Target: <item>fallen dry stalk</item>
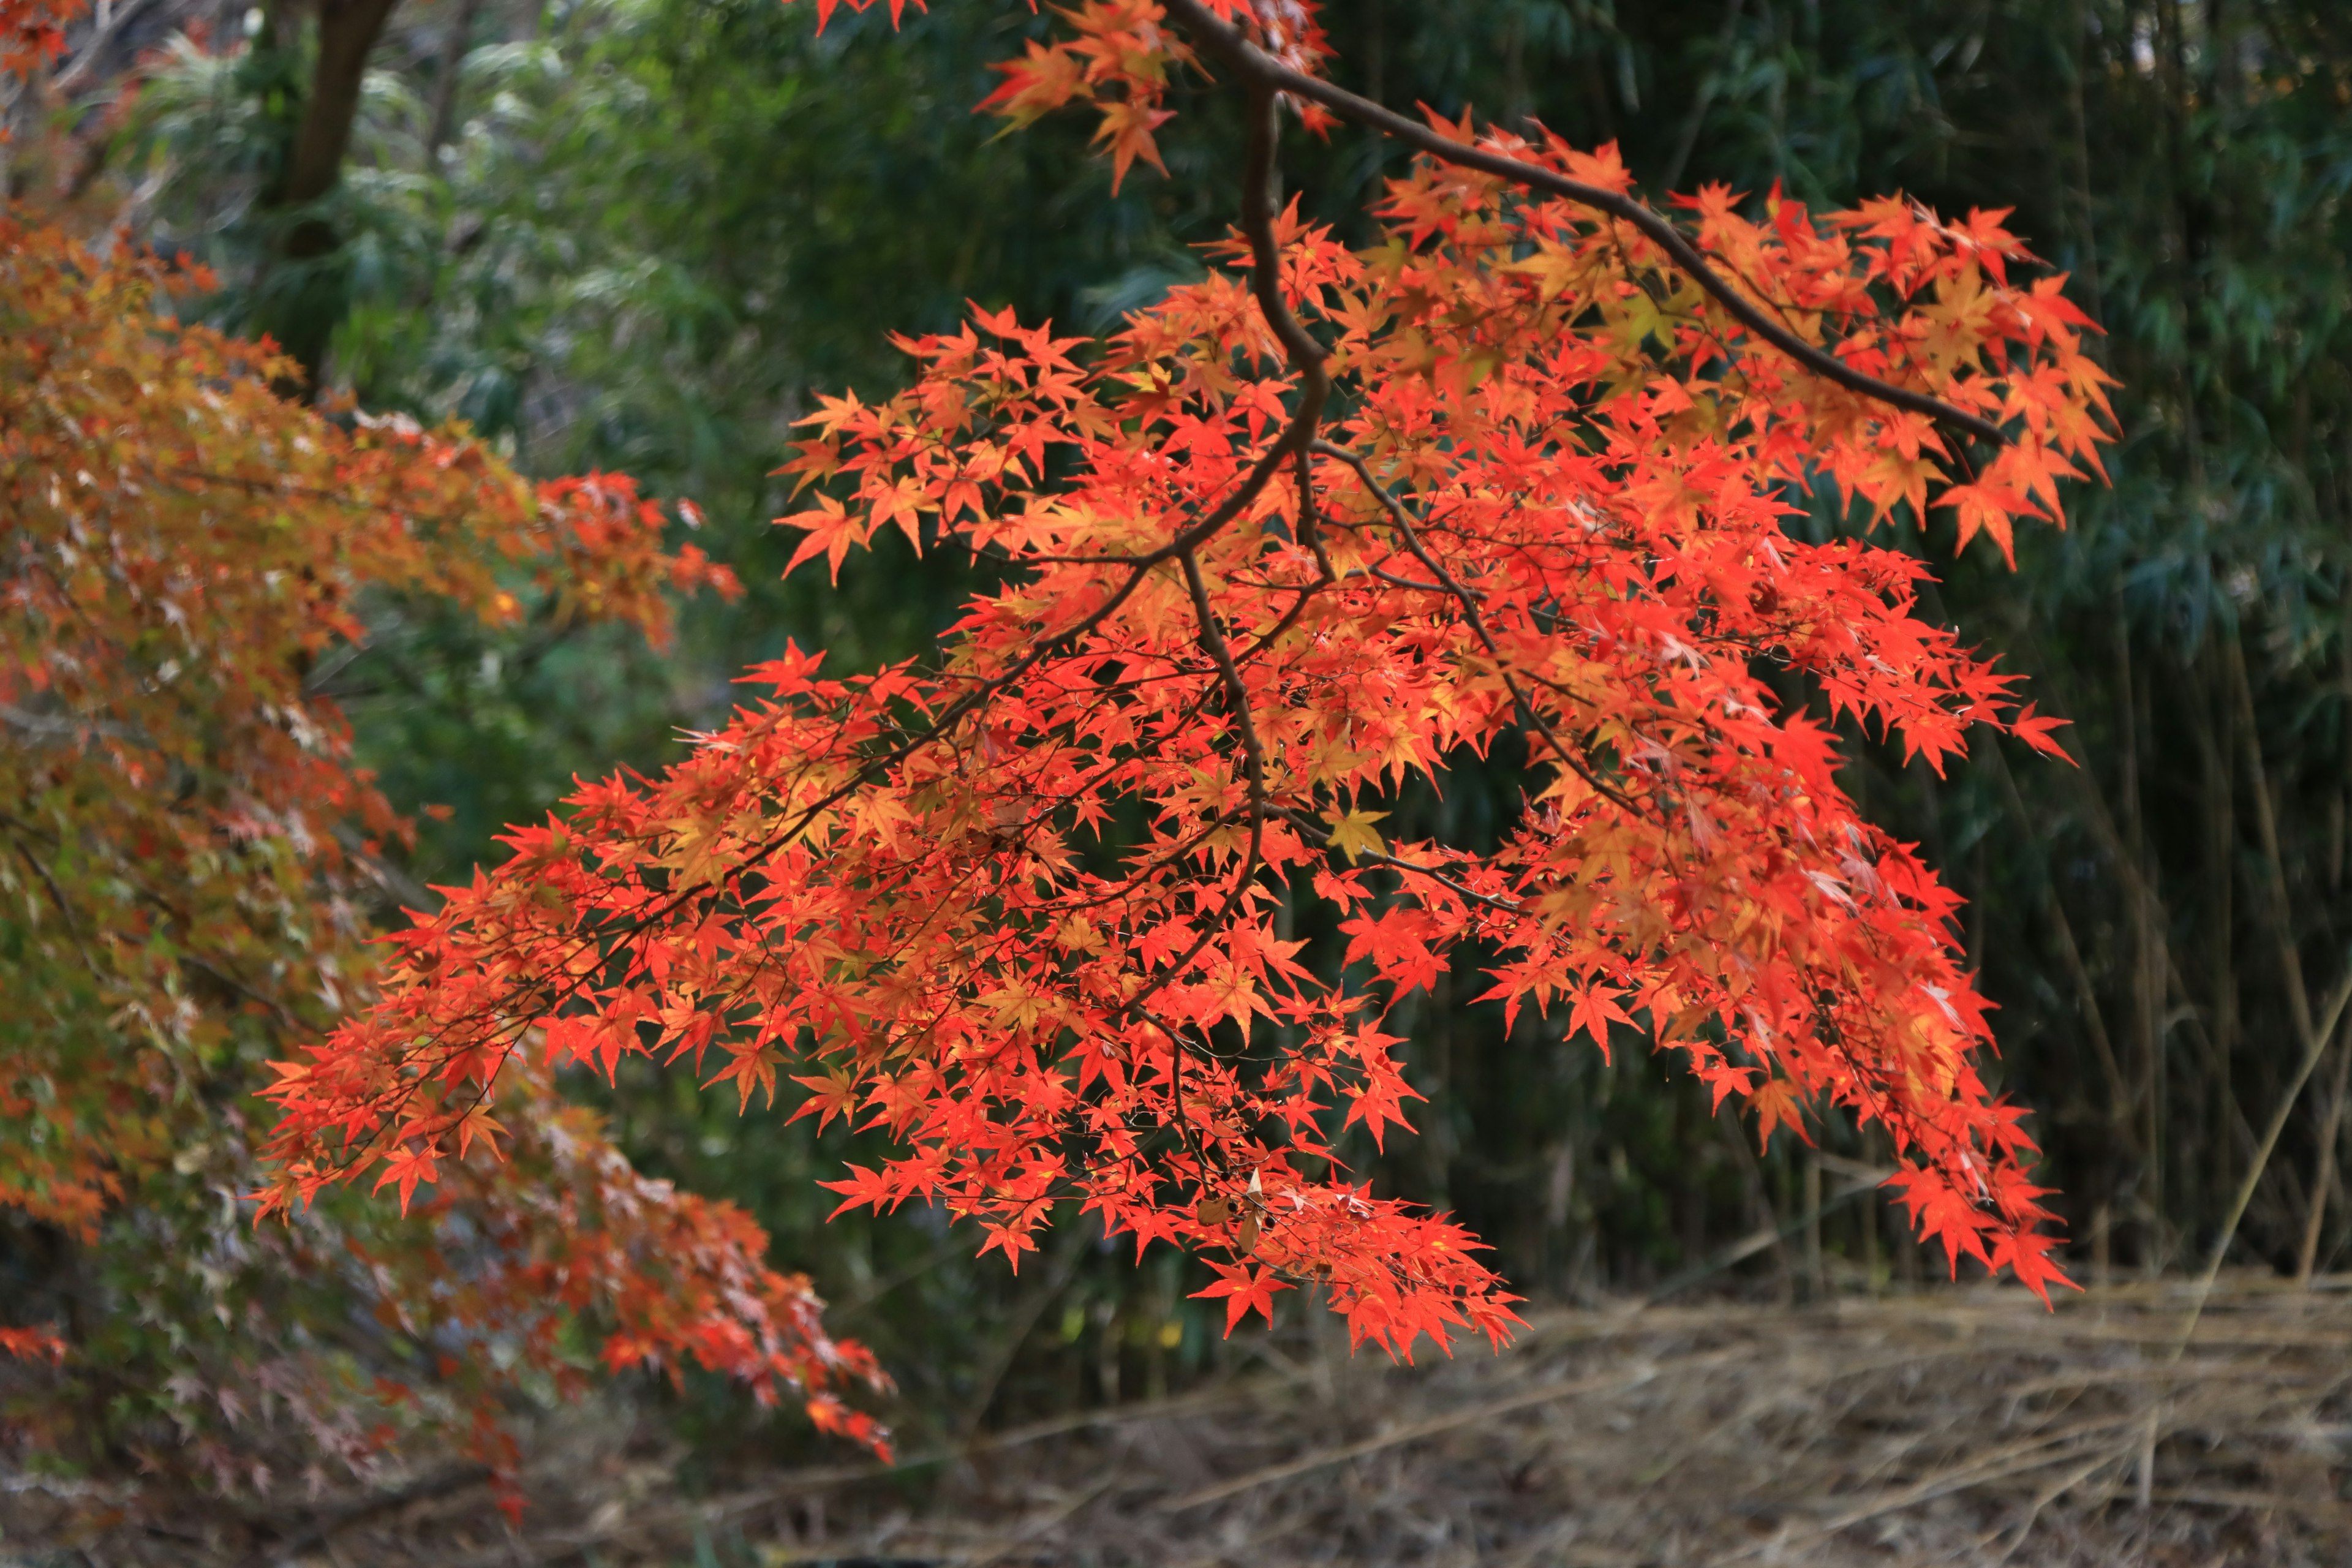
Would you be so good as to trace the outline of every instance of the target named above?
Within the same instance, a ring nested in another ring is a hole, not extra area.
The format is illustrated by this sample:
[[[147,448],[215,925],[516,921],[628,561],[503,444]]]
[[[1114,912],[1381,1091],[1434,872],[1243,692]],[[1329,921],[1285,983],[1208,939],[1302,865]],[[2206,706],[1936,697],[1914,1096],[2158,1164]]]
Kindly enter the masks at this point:
[[[1665,1368],[1644,1364],[1627,1373],[1553,1383],[1424,1420],[1375,1436],[1320,1450],[1191,1492],[1156,1505],[1163,1514],[1181,1511],[1349,1460],[1365,1458],[1387,1448],[1420,1441],[1540,1405],[1578,1396],[1632,1389],[1668,1370],[1680,1374],[1729,1360],[1733,1352],[1721,1352],[1685,1358]]]

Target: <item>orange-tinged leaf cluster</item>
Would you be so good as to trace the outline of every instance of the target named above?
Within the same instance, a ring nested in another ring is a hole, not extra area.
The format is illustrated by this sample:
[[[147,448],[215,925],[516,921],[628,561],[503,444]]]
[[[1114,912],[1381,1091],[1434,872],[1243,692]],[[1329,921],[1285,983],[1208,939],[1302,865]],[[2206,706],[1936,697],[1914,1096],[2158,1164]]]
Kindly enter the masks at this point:
[[[0,1328],[0,1354],[26,1361],[45,1360],[54,1365],[63,1363],[68,1349],[61,1339],[43,1330],[26,1328]]]
[[[0,0],[0,75],[29,76],[64,53],[66,27],[87,10],[87,0]]]
[[[2056,750],[2004,676],[1914,610],[1924,565],[1864,537],[1790,525],[1807,497],[1877,512],[1953,504],[1997,539],[2020,517],[2060,518],[2053,478],[2095,464],[2105,407],[2075,316],[1989,216],[1950,225],[1899,202],[1819,220],[1781,200],[1758,223],[1719,190],[1695,198],[1699,239],[1730,278],[1801,334],[1893,384],[2002,422],[2011,439],[1969,477],[1943,433],[1763,346],[1636,231],[1485,174],[1424,162],[1387,189],[1379,241],[1355,251],[1287,213],[1275,226],[1280,300],[1324,342],[1334,418],[1311,447],[1297,444],[1306,378],[1248,281],[1249,247],[1095,343],[981,310],[960,331],[907,340],[916,384],[886,403],[825,400],[791,470],[811,494],[795,563],[840,560],[884,529],[975,553],[1003,585],[971,599],[933,662],[835,679],[799,648],[747,674],[752,699],[668,773],[590,784],[397,942],[381,1003],[286,1068],[276,1203],[441,1148],[509,1063],[676,1059],[751,1094],[784,1074],[812,1091],[801,1112],[888,1133],[896,1152],[831,1184],[847,1208],[943,1203],[1016,1266],[1058,1204],[1074,1200],[1112,1233],[1204,1251],[1233,1323],[1292,1284],[1320,1283],[1360,1344],[1509,1333],[1514,1300],[1460,1226],[1348,1178],[1339,1134],[1402,1125],[1412,1095],[1381,1021],[1387,1005],[1475,951],[1507,1014],[1547,1013],[1595,1041],[1643,1031],[1770,1128],[1834,1112],[1884,1127],[1927,1234],[2042,1289],[2059,1279],[2021,1117],[1985,1084],[1986,1016],[1952,934],[1957,900],[1838,788],[1834,736],[1806,702],[1883,729],[1938,766],[1979,725]],[[1518,816],[1486,852],[1376,828],[1398,794],[1510,736],[1533,760]],[[1065,16],[1074,37],[1016,68],[1001,107],[1071,101],[1152,8],[1100,4]],[[1486,145],[1591,184],[1625,188],[1614,155],[1496,135]],[[1347,945],[1319,968],[1287,923],[1319,905]],[[1311,7],[1225,3],[1262,39]],[[1117,58],[1123,103],[1182,56],[1164,43],[1157,65]]]
[[[0,218],[0,922],[11,946],[0,989],[11,1036],[0,1058],[0,1204],[94,1242],[116,1208],[199,1164],[239,1184],[240,1105],[254,1057],[320,1034],[369,996],[375,963],[362,910],[380,886],[379,849],[411,830],[352,758],[350,729],[323,684],[364,642],[367,595],[425,595],[451,602],[491,624],[594,616],[666,638],[677,590],[737,591],[732,575],[692,549],[668,550],[660,512],[620,475],[529,483],[459,427],[428,432],[399,418],[329,417],[270,390],[291,368],[271,350],[173,320],[171,294],[198,279],[134,255],[94,253],[54,227]],[[563,1372],[565,1326],[592,1312],[614,1325],[604,1353],[614,1364],[698,1363],[742,1376],[769,1394],[793,1385],[834,1427],[879,1440],[839,1402],[844,1384],[879,1376],[864,1352],[824,1337],[807,1282],[765,1266],[765,1238],[741,1213],[638,1178],[588,1117],[512,1074],[498,1105],[455,1108],[446,1154],[404,1160],[384,1173],[403,1199],[462,1215],[466,1244],[443,1250],[446,1226],[304,1226],[289,1243],[318,1270],[363,1269],[379,1309],[422,1335],[463,1322],[471,1362],[451,1375],[491,1405],[517,1376]],[[9,1327],[8,1349],[43,1348],[35,1330]],[[494,1334],[516,1354],[490,1360]]]

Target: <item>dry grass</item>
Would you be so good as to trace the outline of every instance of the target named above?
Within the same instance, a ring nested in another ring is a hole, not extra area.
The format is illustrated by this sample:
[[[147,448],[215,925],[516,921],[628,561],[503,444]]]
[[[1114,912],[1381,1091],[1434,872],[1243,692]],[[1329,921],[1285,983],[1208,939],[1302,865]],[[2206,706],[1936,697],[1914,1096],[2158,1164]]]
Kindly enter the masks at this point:
[[[241,1540],[192,1519],[165,1538],[128,1519],[87,1542],[92,1563],[313,1563],[341,1568],[420,1564],[826,1563],[1096,1565],[1473,1564],[1507,1568],[1745,1564],[2347,1564],[2352,1548],[2352,1279],[2308,1292],[2247,1279],[2223,1282],[2184,1345],[2189,1286],[2137,1287],[2073,1300],[2048,1314],[2017,1291],[1954,1291],[1790,1312],[1730,1306],[1547,1312],[1512,1352],[1407,1370],[1328,1352],[1264,1355],[1262,1368],[1213,1390],[1011,1431],[881,1476],[861,1466],[773,1474],[710,1499],[679,1500],[663,1467],[625,1458],[611,1422],[548,1432],[531,1470],[534,1509],[520,1537],[498,1526],[481,1490],[425,1483],[411,1500],[361,1515],[331,1507]],[[7,1540],[23,1549],[40,1498],[17,1489]]]

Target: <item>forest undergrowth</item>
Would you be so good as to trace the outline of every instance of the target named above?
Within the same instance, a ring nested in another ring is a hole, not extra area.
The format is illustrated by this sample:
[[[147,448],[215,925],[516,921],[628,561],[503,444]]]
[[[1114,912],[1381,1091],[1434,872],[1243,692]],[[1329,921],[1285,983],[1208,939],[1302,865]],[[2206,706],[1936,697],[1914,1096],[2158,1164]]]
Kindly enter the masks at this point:
[[[265,1516],[222,1508],[106,1518],[89,1492],[11,1476],[0,1494],[5,1541],[55,1543],[0,1563],[480,1568],[533,1564],[1105,1568],[1327,1563],[1557,1568],[1759,1564],[2275,1565],[2340,1563],[2352,1547],[2352,1510],[2342,1501],[2352,1428],[2352,1276],[2321,1277],[2307,1290],[2251,1272],[2223,1277],[2199,1310],[2195,1286],[2173,1281],[2119,1283],[2063,1299],[2051,1312],[2017,1289],[1945,1288],[1875,1299],[1859,1292],[1812,1307],[1613,1302],[1540,1311],[1511,1350],[1404,1368],[1347,1353],[1328,1319],[1287,1313],[1276,1332],[1238,1340],[1226,1373],[1173,1396],[1097,1406],[983,1433],[882,1465],[721,1468],[682,1485],[684,1449],[656,1413],[618,1398],[561,1412],[531,1435],[525,1473],[530,1511],[509,1530],[477,1470],[428,1464],[375,1491]],[[103,1523],[76,1539],[58,1530],[68,1517]]]

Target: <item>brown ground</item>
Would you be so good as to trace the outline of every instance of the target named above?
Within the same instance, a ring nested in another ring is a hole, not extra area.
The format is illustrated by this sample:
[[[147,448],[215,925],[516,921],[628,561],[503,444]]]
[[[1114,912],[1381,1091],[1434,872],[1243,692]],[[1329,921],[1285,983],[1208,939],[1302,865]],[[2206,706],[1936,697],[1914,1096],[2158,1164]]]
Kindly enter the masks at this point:
[[[2046,1313],[2020,1291],[1956,1291],[1790,1312],[1730,1306],[1546,1312],[1513,1351],[1407,1370],[1339,1353],[1265,1354],[1246,1373],[1207,1391],[997,1434],[949,1455],[916,1456],[893,1477],[860,1466],[774,1473],[711,1500],[682,1500],[663,1467],[627,1457],[616,1421],[576,1420],[543,1434],[528,1479],[534,1504],[520,1536],[500,1527],[483,1490],[452,1471],[423,1474],[403,1493],[331,1503],[267,1536],[233,1541],[203,1520],[126,1521],[70,1549],[40,1521],[64,1519],[67,1500],[0,1477],[0,1563],[313,1563],[341,1568],[576,1563],[634,1564],[1150,1565],[1423,1564],[1515,1568],[1809,1564],[2352,1564],[2352,1279],[2305,1293],[2262,1279],[2224,1284],[2177,1353],[2190,1292],[2181,1285],[2111,1289]]]

